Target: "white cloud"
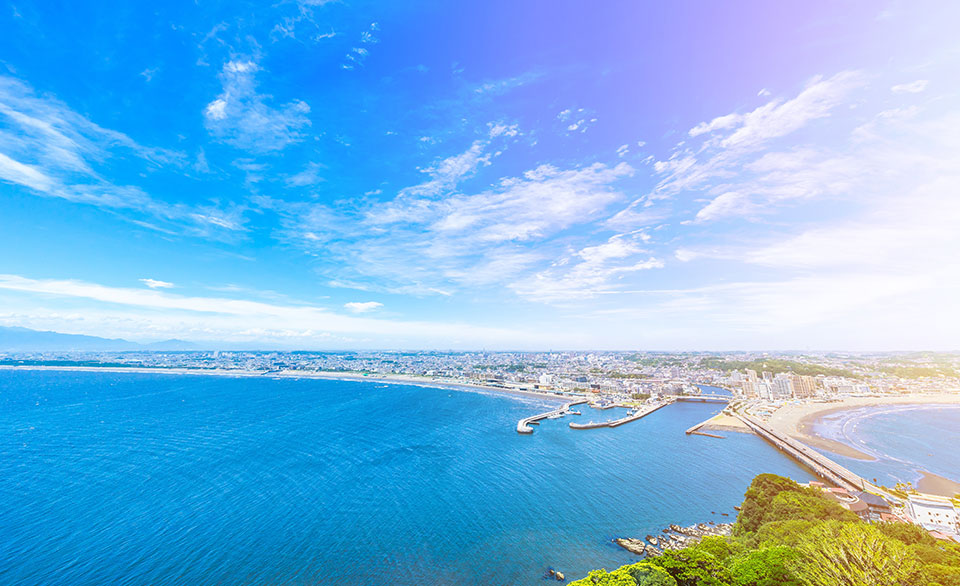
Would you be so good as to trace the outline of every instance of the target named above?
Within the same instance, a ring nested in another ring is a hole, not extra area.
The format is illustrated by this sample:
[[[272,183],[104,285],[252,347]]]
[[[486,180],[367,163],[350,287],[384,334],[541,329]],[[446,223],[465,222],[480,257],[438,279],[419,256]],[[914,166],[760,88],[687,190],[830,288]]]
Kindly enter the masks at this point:
[[[157,290],[120,288],[73,280],[35,279],[9,274],[0,276],[0,290],[5,292],[4,309],[8,312],[0,316],[5,323],[30,326],[34,324],[24,315],[54,316],[59,331],[82,333],[139,339],[175,336],[195,340],[253,341],[302,347],[324,342],[330,336],[354,336],[353,344],[380,347],[402,345],[471,347],[511,340],[522,346],[538,343],[539,338],[526,332],[454,322],[433,322],[378,319],[337,314],[315,306],[272,303],[217,297],[188,297]],[[81,313],[71,309],[78,301],[83,303]]]
[[[598,163],[582,168],[562,169],[544,164],[516,177],[504,178],[481,192],[463,192],[461,184],[493,161],[487,140],[477,140],[464,152],[441,160],[422,170],[430,180],[401,190],[395,198],[385,201],[373,201],[351,208],[301,204],[279,204],[284,221],[286,239],[298,247],[321,254],[325,262],[320,272],[337,283],[367,283],[376,290],[420,294],[448,294],[453,289],[510,282],[546,259],[558,248],[550,242],[558,233],[574,225],[589,223],[603,217],[609,204],[624,199],[614,184],[633,174],[634,169],[624,162],[612,167]],[[509,137],[511,132],[495,132],[497,139]],[[538,243],[540,250],[529,250],[530,243]]]
[[[23,185],[37,191],[47,193],[52,192],[56,186],[56,182],[42,172],[32,166],[24,164],[0,153],[0,179],[13,183]]]
[[[38,95],[25,83],[7,76],[0,76],[0,180],[25,187],[35,194],[119,211],[132,222],[164,232],[212,235],[210,218],[222,218],[232,215],[236,221],[238,212],[162,201],[152,197],[138,186],[113,183],[102,171],[114,159],[124,157],[124,168],[154,171],[169,167],[178,172],[188,163],[183,153],[140,145],[125,134],[99,126],[49,95]]]
[[[311,108],[304,102],[297,99],[274,108],[271,95],[259,93],[256,76],[260,69],[254,61],[237,59],[227,62],[220,73],[222,92],[204,108],[204,115],[207,128],[212,135],[237,148],[257,152],[268,152],[281,150],[290,144],[302,140],[302,130],[311,124],[308,115]]]
[[[664,262],[650,255],[644,245],[651,239],[646,233],[638,233],[615,235],[602,244],[585,247],[555,263],[551,268],[537,273],[530,277],[512,283],[510,287],[520,295],[530,299],[548,302],[567,302],[620,292],[624,289],[618,282],[623,276],[640,271],[663,268]]]
[[[734,132],[723,139],[722,145],[729,146],[753,145],[769,139],[784,136],[797,130],[813,120],[829,116],[831,111],[847,97],[851,91],[864,84],[862,76],[856,72],[842,72],[828,79],[816,77],[795,98],[786,101],[774,100],[740,117],[736,117],[728,128],[737,128]],[[721,117],[713,120],[712,124],[726,117]]]
[[[736,127],[742,122],[744,116],[734,113],[715,118],[709,122],[703,122],[688,131],[689,136],[694,137],[718,130],[724,130]]]
[[[174,284],[169,282],[147,278],[138,279],[148,287],[152,289],[165,288],[173,288]]]
[[[292,187],[303,187],[316,184],[325,180],[321,177],[322,164],[311,162],[301,171],[287,178],[285,183]]]
[[[362,32],[360,36],[361,47],[352,47],[344,56],[344,61],[341,65],[342,69],[351,70],[363,66],[369,54],[369,50],[362,45],[376,44],[380,40],[374,35],[379,29],[379,25],[376,21],[369,25],[368,29]]]
[[[371,301],[369,302],[349,302],[344,304],[344,307],[348,310],[354,313],[368,313],[383,307],[383,303]]]
[[[489,138],[495,138],[499,136],[515,137],[519,135],[518,125],[516,124],[509,125],[501,123],[493,124],[494,123],[488,124],[489,130]]]
[[[891,87],[891,91],[895,93],[919,93],[925,90],[929,82],[928,80],[918,80],[911,82],[902,84],[898,84]]]
[[[698,221],[708,221],[731,216],[746,216],[755,212],[758,208],[751,201],[748,196],[738,192],[726,192],[716,197],[707,205],[698,211],[695,219]]]

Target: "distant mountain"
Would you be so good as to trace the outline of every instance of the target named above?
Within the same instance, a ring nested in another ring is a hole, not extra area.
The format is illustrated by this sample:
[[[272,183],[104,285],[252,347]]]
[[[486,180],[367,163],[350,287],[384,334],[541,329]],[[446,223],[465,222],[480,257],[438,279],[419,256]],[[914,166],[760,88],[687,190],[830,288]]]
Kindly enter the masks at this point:
[[[118,351],[142,349],[142,345],[122,339],[111,339],[84,335],[66,334],[49,331],[40,331],[19,327],[0,327],[0,351]]]
[[[78,351],[187,351],[200,349],[194,344],[183,340],[173,339],[147,344],[141,344],[123,339],[111,339],[85,335],[67,334],[50,331],[40,331],[19,327],[0,327],[0,352]]]

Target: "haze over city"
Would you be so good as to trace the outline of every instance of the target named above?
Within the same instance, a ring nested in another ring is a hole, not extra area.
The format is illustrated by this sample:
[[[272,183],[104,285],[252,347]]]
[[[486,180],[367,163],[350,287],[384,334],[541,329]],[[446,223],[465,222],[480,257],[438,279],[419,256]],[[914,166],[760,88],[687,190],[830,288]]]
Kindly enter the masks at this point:
[[[65,5],[54,11],[16,2],[0,12],[0,149],[0,244],[7,252],[0,268],[0,325],[150,342],[177,337],[205,347],[287,348],[650,349],[955,349],[958,324],[960,125],[956,2],[873,2],[688,4],[481,4],[301,2],[100,6]]]

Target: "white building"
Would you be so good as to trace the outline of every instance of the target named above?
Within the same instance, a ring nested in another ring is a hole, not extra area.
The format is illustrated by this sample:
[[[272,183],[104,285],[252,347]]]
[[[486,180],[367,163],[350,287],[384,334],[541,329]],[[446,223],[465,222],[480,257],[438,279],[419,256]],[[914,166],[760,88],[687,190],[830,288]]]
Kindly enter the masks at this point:
[[[912,518],[926,529],[939,531],[952,534],[960,534],[960,514],[948,498],[931,495],[909,495],[910,510]]]

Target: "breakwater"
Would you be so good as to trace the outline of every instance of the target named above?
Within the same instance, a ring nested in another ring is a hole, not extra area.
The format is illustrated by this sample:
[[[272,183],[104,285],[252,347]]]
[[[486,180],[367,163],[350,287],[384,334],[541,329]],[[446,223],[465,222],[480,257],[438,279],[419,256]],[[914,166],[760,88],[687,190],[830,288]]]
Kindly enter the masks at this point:
[[[594,423],[594,422],[583,424],[572,422],[568,426],[573,429],[591,429],[605,427],[613,428],[642,418],[664,407],[673,403],[674,399],[669,399],[661,403],[652,406],[648,406],[643,408],[631,415],[616,420],[604,422]]]
[[[544,419],[562,416],[568,414],[573,406],[590,402],[584,399],[567,403],[556,409],[519,420],[516,430],[521,434],[533,434],[533,429],[530,424],[535,424]]]

